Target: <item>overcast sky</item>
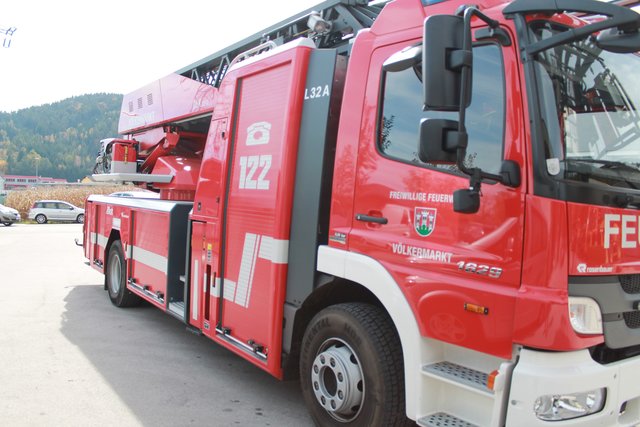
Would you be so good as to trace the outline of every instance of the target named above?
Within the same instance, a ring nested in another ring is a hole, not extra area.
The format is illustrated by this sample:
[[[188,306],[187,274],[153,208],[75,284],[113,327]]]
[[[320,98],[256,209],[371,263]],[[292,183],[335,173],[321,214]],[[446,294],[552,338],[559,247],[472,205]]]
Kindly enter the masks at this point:
[[[0,111],[12,111],[32,106],[55,102],[73,96],[96,92],[127,93],[188,65],[229,45],[321,2],[321,0],[270,1],[250,0],[192,0],[188,1],[142,0],[112,0],[101,2],[82,0],[5,0],[0,3]],[[15,29],[14,33],[4,34],[7,29]]]

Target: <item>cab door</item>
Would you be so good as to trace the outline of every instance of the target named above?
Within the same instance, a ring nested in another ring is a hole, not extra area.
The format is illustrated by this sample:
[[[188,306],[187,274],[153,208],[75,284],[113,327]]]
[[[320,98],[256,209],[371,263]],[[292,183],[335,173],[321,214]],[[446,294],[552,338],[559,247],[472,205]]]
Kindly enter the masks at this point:
[[[349,248],[380,261],[388,270],[402,289],[414,310],[423,334],[448,342],[499,355],[511,355],[511,328],[515,293],[519,285],[522,254],[525,184],[513,189],[495,182],[483,182],[480,211],[475,214],[456,213],[453,209],[453,191],[469,187],[469,178],[452,165],[435,165],[422,162],[418,155],[420,119],[430,117],[457,120],[457,113],[423,112],[419,64],[400,71],[385,71],[383,65],[393,54],[419,41],[414,40],[378,48],[372,55],[372,70],[368,78],[356,177],[353,226],[349,238]],[[473,92],[471,105],[467,111],[466,126],[470,138],[465,164],[497,174],[504,158],[514,160],[523,168],[523,125],[515,85],[506,84],[504,70],[516,62],[514,49],[490,41],[473,47]]]

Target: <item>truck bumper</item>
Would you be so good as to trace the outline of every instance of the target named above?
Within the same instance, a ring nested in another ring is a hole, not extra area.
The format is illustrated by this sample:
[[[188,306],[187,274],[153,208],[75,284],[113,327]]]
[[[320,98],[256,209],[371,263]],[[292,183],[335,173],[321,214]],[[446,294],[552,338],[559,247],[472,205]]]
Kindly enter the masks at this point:
[[[579,426],[583,427],[596,426],[637,426],[640,422],[640,356],[605,365],[598,364],[590,356],[588,350],[556,353],[523,349],[513,373],[510,393],[507,405],[507,426]],[[568,420],[558,421],[543,421],[536,416],[534,410],[535,400],[544,395],[561,395],[585,392],[601,388],[606,389],[606,395],[603,409],[596,413]]]

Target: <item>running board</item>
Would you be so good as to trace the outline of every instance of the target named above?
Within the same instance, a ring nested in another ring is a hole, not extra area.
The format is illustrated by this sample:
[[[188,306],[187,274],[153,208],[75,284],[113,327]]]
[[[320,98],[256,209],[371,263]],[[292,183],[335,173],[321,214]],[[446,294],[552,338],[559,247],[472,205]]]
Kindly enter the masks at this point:
[[[185,317],[185,305],[184,301],[177,301],[175,302],[169,302],[168,307],[168,312],[178,318],[184,321]]]
[[[246,343],[232,336],[229,328],[220,327],[216,327],[216,336],[237,348],[242,350],[246,353],[251,355],[264,362],[268,361],[267,360],[267,354],[264,353],[264,347],[253,342]]]
[[[417,422],[418,425],[424,427],[480,427],[476,425],[463,420],[458,418],[454,416],[443,412],[439,412],[419,419]]]
[[[162,305],[166,304],[165,303],[164,295],[161,293],[154,293],[148,290],[149,289],[145,286],[137,284],[133,279],[129,279],[128,284],[134,289],[145,296]]]

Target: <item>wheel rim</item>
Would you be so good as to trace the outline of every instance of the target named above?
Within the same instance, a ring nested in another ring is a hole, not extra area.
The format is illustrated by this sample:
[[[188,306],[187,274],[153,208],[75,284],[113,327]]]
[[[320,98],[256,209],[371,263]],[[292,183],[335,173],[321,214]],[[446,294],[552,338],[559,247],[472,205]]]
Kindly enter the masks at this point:
[[[360,362],[356,354],[346,342],[336,338],[332,338],[324,342],[320,347],[311,369],[312,386],[317,402],[335,419],[340,422],[349,422],[355,419],[360,412],[364,400],[365,390],[364,378]]]
[[[39,215],[36,217],[36,221],[41,224],[45,222],[45,217],[43,215]]]
[[[110,262],[109,269],[109,283],[111,290],[113,294],[118,294],[121,286],[121,275],[122,271],[121,269],[120,258],[118,254],[115,254]]]

